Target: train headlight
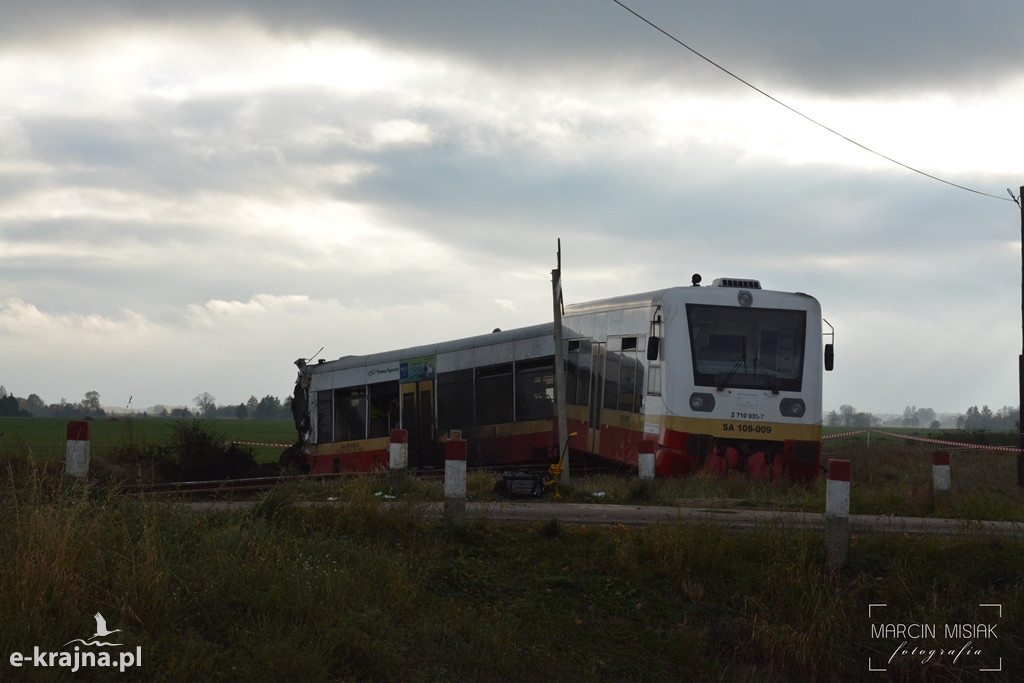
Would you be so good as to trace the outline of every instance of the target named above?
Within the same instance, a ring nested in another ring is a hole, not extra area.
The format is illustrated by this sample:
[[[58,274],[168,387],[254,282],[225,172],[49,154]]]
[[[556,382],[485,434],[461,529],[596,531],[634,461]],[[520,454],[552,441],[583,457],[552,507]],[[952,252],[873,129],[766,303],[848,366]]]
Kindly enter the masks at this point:
[[[690,407],[693,411],[700,412],[711,412],[715,406],[715,399],[712,394],[704,393],[692,393],[689,402]]]
[[[780,401],[780,411],[784,417],[801,417],[804,415],[806,408],[804,401],[798,398],[787,398]]]
[[[738,293],[737,298],[739,305],[743,307],[750,307],[753,302],[753,297],[751,291],[743,290]]]

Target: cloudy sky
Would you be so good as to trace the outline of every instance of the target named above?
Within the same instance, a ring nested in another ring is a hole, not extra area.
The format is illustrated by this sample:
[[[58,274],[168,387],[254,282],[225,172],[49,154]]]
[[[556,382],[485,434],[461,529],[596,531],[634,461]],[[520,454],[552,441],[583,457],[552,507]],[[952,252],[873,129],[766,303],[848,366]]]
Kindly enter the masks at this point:
[[[77,401],[94,389],[109,406],[189,405],[203,391],[225,405],[290,392],[296,358],[368,353],[550,320],[550,275],[560,237],[568,302],[689,284],[690,276],[759,278],[765,288],[814,293],[836,331],[836,370],[825,378],[825,410],[848,404],[869,412],[899,412],[910,405],[960,413],[972,405],[1017,405],[1021,327],[1020,212],[1005,190],[1024,184],[1024,4],[1012,0],[893,2],[628,0],[628,6],[705,56],[803,114],[897,161],[991,197],[951,186],[889,162],[818,127],[714,67],[610,0],[485,2],[191,0],[171,3],[37,0],[0,7],[0,383],[15,395]]]

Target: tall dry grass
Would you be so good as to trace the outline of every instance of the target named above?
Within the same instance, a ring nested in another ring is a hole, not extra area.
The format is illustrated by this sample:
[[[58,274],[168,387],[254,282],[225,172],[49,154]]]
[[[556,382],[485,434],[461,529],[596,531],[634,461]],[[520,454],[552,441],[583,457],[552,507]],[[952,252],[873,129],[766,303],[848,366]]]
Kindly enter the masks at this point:
[[[146,680],[521,680],[525,677],[585,681],[630,680],[863,681],[869,656],[881,656],[893,644],[871,639],[866,606],[885,602],[896,620],[943,623],[988,618],[976,609],[985,602],[1003,605],[999,641],[985,646],[987,654],[1002,658],[1007,673],[1024,669],[1024,543],[1014,539],[853,537],[848,564],[839,572],[826,566],[821,536],[772,526],[746,534],[709,526],[661,525],[642,530],[558,524],[495,524],[475,519],[456,527],[420,520],[415,502],[440,499],[439,480],[413,481],[406,495],[382,506],[388,479],[372,476],[327,484],[308,482],[270,492],[250,507],[215,513],[197,513],[177,503],[122,497],[117,490],[68,480],[56,472],[30,468],[4,475],[0,487],[0,653],[54,648],[90,633],[97,610],[145,655],[135,678]],[[744,499],[787,505],[816,494],[818,485],[775,488],[740,478],[693,478],[656,487],[654,500]],[[946,660],[930,665],[902,661],[890,676],[898,680],[990,680]],[[629,500],[637,492],[620,479],[581,479],[566,492],[567,499]],[[61,671],[15,670],[0,660],[3,677],[65,679]],[[491,497],[495,476],[471,472],[471,489],[478,500]]]

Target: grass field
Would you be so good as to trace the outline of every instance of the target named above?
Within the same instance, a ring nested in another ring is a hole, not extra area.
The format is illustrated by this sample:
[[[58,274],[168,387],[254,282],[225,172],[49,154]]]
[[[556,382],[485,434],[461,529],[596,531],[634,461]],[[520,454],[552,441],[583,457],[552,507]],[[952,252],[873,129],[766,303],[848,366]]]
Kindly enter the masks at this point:
[[[1017,484],[1017,451],[993,450],[987,447],[1006,447],[1014,444],[1018,436],[1008,433],[971,433],[955,430],[906,430],[885,428],[886,434],[875,433],[837,439],[826,439],[823,447],[825,458],[842,458],[851,461],[851,512],[855,514],[885,514],[915,516],[941,515],[955,518],[1024,521],[1024,487]],[[932,456],[937,451],[949,452],[952,488],[946,507],[936,511],[933,488]],[[983,444],[977,448],[952,446],[931,441],[968,442]]]
[[[851,540],[849,561],[840,572],[827,568],[821,535],[771,527],[740,534],[710,526],[665,524],[645,529],[567,525],[557,523],[503,524],[472,520],[458,527],[423,521],[403,501],[384,507],[375,496],[386,478],[371,477],[277,489],[248,510],[202,514],[171,503],[144,503],[89,486],[64,486],[40,476],[0,482],[0,653],[3,680],[70,680],[68,669],[9,665],[9,653],[58,652],[93,631],[93,614],[100,611],[127,651],[142,653],[142,666],[125,671],[86,669],[75,675],[86,680],[309,681],[841,681],[885,680],[1010,681],[1024,672],[1024,541],[998,538],[920,538],[860,535]],[[910,642],[871,628],[881,624],[931,624],[936,634]],[[946,625],[985,624],[996,637],[974,638],[968,655],[953,656],[969,639],[946,634]],[[433,497],[436,482],[413,481],[412,498]],[[491,480],[478,472],[471,477],[475,496],[484,495]],[[311,506],[298,504],[311,497],[345,504]],[[869,605],[884,605],[885,612],[871,616]]]
[[[24,418],[0,417],[0,458],[22,455],[29,455],[41,459],[61,459],[65,458],[67,420],[56,418]],[[138,443],[165,444],[171,436],[173,420],[154,418],[120,418],[97,419],[90,423],[90,452],[93,457],[102,457],[112,449]],[[293,422],[289,420],[216,420],[209,423],[229,441],[250,442],[269,444],[282,444],[286,446],[254,446],[253,451],[257,462],[276,462],[283,449],[295,441],[296,434]]]
[[[78,671],[75,677],[90,680],[518,681],[537,678],[576,681],[839,681],[885,680],[1011,681],[1024,675],[1024,540],[1011,538],[927,538],[862,534],[851,537],[848,563],[839,571],[827,567],[822,536],[773,526],[739,534],[711,526],[662,524],[644,530],[545,523],[502,524],[473,519],[457,527],[421,520],[408,502],[443,498],[441,480],[413,477],[407,490],[386,508],[376,494],[388,489],[387,477],[379,474],[325,482],[306,478],[271,491],[246,510],[198,514],[172,502],[127,498],[104,486],[69,482],[55,469],[29,467],[16,473],[0,469],[0,679],[68,681],[67,668],[9,665],[10,653],[58,652],[92,632],[94,613],[101,612],[127,650],[144,654],[141,668]],[[576,473],[564,501],[824,510],[824,481],[798,486],[755,482],[740,474],[659,481],[650,494],[634,479]],[[852,512],[931,515],[931,445],[899,438],[826,440],[826,457],[846,457],[853,463]],[[953,517],[1020,520],[1024,503],[1012,453],[953,450]],[[3,420],[0,431],[40,460],[63,457],[64,422]],[[94,422],[95,449],[169,437],[170,421]],[[474,470],[467,479],[470,500],[494,500],[495,473]],[[876,629],[880,624],[929,625],[935,634],[910,640]],[[222,421],[212,427],[243,441],[255,439],[249,421]],[[945,628],[982,623],[997,637],[963,638]],[[258,438],[280,438],[291,423],[268,423]]]

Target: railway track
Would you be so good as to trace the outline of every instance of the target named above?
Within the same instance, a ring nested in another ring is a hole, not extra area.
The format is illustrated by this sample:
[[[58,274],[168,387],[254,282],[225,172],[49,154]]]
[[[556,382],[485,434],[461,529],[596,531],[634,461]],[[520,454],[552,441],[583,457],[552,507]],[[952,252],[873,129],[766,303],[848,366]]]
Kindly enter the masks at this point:
[[[773,526],[798,531],[822,531],[825,527],[824,513],[741,509],[678,505],[674,506],[552,502],[548,499],[515,501],[466,502],[467,518],[503,522],[530,522],[556,520],[564,524],[607,525],[641,527],[664,523],[709,524],[740,531]],[[182,498],[184,505],[198,512],[213,512],[248,508],[258,502],[247,498],[285,483],[315,480],[326,481],[372,476],[366,473],[341,473],[320,476],[288,475],[229,480],[175,482],[125,487],[124,493],[152,498]],[[920,536],[999,536],[1017,538],[1024,537],[1024,523],[1014,522],[878,515],[849,515],[850,533],[902,534]],[[425,519],[439,520],[444,518],[444,504],[440,502],[403,502],[381,501],[384,506],[409,506]],[[334,501],[299,501],[297,505],[340,505],[345,503]],[[416,476],[441,477],[443,470],[414,471]]]
[[[352,472],[314,475],[300,474],[216,480],[203,480],[125,485],[122,490],[127,495],[229,497],[266,491],[283,483],[310,481],[330,481],[372,476],[380,473]],[[582,476],[590,476],[602,474],[621,474],[626,468],[617,464],[587,462],[573,465],[573,473]],[[494,467],[469,467],[468,471],[485,471],[497,474],[506,471],[524,471],[542,475],[548,471],[550,464],[544,463]],[[440,478],[444,476],[444,468],[409,469],[410,474],[424,478]]]
[[[307,475],[281,475],[278,476],[215,480],[168,482],[126,485],[120,490],[127,495],[141,495],[161,497],[183,496],[230,497],[245,493],[264,492],[290,481],[330,480],[340,478],[345,475],[325,475],[314,477]],[[365,476],[367,475],[346,475],[349,476]]]
[[[554,520],[566,524],[619,526],[639,528],[656,524],[675,523],[724,526],[734,531],[748,531],[760,528],[780,528],[795,531],[811,532],[824,531],[826,517],[821,513],[764,510],[740,510],[675,506],[649,506],[602,504],[581,504],[539,501],[501,502],[471,502],[466,504],[467,519],[480,519],[497,522],[544,522]],[[854,534],[897,534],[915,536],[983,536],[1017,538],[1024,537],[1024,522],[981,521],[878,515],[850,515],[850,532]],[[428,521],[444,519],[444,504],[439,502],[403,502],[383,501],[382,506],[407,506]],[[196,512],[217,512],[244,509],[256,503],[246,501],[208,501],[184,503]],[[341,505],[345,503],[322,501],[305,501],[298,504],[306,506]]]
[[[774,526],[795,531],[822,531],[825,527],[824,513],[699,507],[691,506],[622,505],[605,503],[576,504],[543,499],[520,501],[466,502],[467,518],[503,522],[531,522],[555,520],[566,524],[605,525],[641,527],[665,523],[710,524],[741,531]],[[243,509],[256,505],[258,501],[238,499],[263,492],[290,481],[310,481],[308,474],[231,480],[177,482],[124,488],[124,493],[154,498],[184,498],[183,504],[196,512],[213,512]],[[850,533],[873,533],[930,536],[983,536],[1024,537],[1024,523],[878,515],[849,515]],[[444,504],[440,502],[407,502],[381,501],[382,506],[409,506],[425,520],[439,520],[444,518]],[[348,473],[315,477],[320,481],[368,475]],[[337,505],[345,503],[334,501],[299,501],[297,505]],[[425,476],[438,476],[444,472],[431,471]]]

